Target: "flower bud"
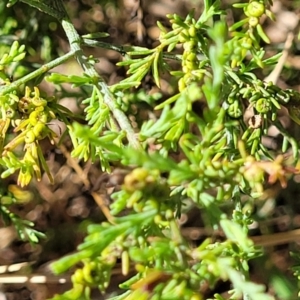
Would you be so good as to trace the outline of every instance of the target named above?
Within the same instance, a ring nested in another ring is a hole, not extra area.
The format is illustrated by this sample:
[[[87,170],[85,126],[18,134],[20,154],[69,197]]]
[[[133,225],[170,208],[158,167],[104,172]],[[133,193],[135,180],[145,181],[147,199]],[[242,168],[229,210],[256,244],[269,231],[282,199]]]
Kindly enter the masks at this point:
[[[258,18],[262,16],[265,12],[265,8],[264,4],[257,1],[254,1],[250,3],[249,4],[247,7],[245,12],[247,16],[251,17],[255,17]]]

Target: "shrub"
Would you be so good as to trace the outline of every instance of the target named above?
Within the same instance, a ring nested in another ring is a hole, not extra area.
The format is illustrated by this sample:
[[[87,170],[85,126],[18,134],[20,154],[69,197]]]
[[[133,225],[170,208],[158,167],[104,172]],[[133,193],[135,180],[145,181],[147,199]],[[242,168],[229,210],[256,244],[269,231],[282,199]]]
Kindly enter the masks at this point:
[[[33,54],[30,44],[24,46],[16,39],[11,45],[7,36],[17,24],[7,19],[2,30],[0,67],[1,85],[1,178],[18,174],[17,182],[22,188],[34,180],[40,181],[44,172],[52,183],[54,179],[47,163],[40,141],[48,138],[55,147],[69,135],[73,146],[72,157],[99,164],[103,172],[110,172],[113,167],[120,164],[128,170],[121,190],[114,193],[107,221],[89,225],[86,238],[78,247],[77,251],[53,263],[52,268],[55,273],[62,273],[80,263],[72,275],[73,288],[62,295],[57,295],[52,299],[89,299],[91,290],[97,288],[104,293],[110,282],[111,273],[119,260],[122,265],[122,273],[126,276],[133,267],[136,274],[119,286],[126,292],[109,299],[204,299],[203,285],[213,288],[220,280],[232,282],[231,299],[273,299],[263,285],[254,283],[250,277],[249,262],[262,255],[262,250],[249,237],[249,226],[253,221],[256,202],[264,193],[266,185],[278,182],[285,188],[290,175],[297,173],[298,141],[284,127],[279,118],[279,110],[284,106],[293,120],[299,124],[299,106],[300,94],[293,90],[282,89],[273,82],[259,79],[259,70],[270,67],[277,63],[281,53],[266,57],[264,45],[270,42],[261,24],[263,17],[275,19],[269,8],[273,1],[263,0],[233,4],[233,10],[243,10],[243,17],[229,26],[226,20],[226,10],[220,6],[221,1],[205,0],[202,14],[197,18],[192,10],[187,16],[167,15],[168,24],[157,23],[160,33],[156,47],[116,46],[97,40],[106,37],[106,33],[94,33],[79,35],[70,19],[61,0],[49,1],[19,0],[57,19],[56,26],[63,26],[71,49],[63,55],[50,51],[44,55],[48,60],[38,68],[23,63],[26,53]],[[216,241],[209,237],[196,246],[188,242],[181,231],[178,219],[184,211],[200,208],[206,217],[206,226],[223,231],[224,238]],[[96,59],[92,56],[85,56],[83,46],[108,48],[123,54],[117,65],[127,70],[127,77],[109,86],[95,68]],[[14,224],[22,238],[35,243],[44,235],[33,229],[33,224],[19,217],[9,210],[11,204],[19,201],[7,190],[1,197],[1,212],[3,217]],[[79,102],[84,108],[82,118],[60,104],[59,98],[37,87],[43,79],[61,89],[65,83],[77,88]],[[270,149],[261,141],[271,126],[276,126],[282,136],[282,149]],[[82,69],[82,74],[63,74],[50,71],[73,57]],[[161,91],[150,95],[140,86],[148,75]],[[59,137],[50,124],[56,120],[66,124],[66,131]],[[168,96],[161,86],[164,79],[170,82],[172,91]],[[214,299],[225,299],[219,294],[215,294]],[[8,5],[22,5],[11,0]],[[2,15],[9,10],[2,5]],[[285,153],[289,153],[289,159],[285,159]]]

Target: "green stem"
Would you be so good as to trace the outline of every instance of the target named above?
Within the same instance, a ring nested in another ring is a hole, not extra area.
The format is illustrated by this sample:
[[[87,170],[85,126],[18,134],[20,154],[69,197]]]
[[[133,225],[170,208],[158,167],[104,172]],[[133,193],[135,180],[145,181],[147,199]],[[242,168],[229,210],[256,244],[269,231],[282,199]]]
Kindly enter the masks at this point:
[[[47,72],[51,69],[61,64],[74,56],[74,53],[75,52],[71,51],[66,54],[44,65],[38,69],[28,74],[21,78],[6,86],[4,86],[0,87],[0,94],[3,95],[11,92],[15,90],[21,85]]]
[[[131,46],[119,46],[104,42],[90,39],[85,39],[85,37],[82,41],[82,44],[87,46],[90,47],[97,47],[105,49],[113,50],[120,53],[122,55],[124,55],[128,53],[128,52],[135,51],[135,47]],[[162,53],[163,58],[172,60],[181,61],[182,61],[182,55],[178,55],[170,53]]]
[[[120,54],[125,55],[127,51],[126,48],[127,47],[112,45],[112,44],[100,41],[96,41],[91,39],[83,39],[82,42],[85,45],[91,47],[97,47],[106,49],[113,50],[120,53]]]
[[[131,146],[140,150],[141,146],[129,121],[127,117],[123,111],[119,109],[117,105],[113,95],[106,84],[97,72],[92,64],[88,60],[88,58],[84,55],[83,51],[80,46],[81,44],[81,39],[79,35],[73,25],[69,20],[64,19],[61,23],[64,29],[68,39],[72,51],[73,51],[78,62],[86,74],[93,78],[95,86],[97,87],[103,96],[103,101],[109,108],[112,112],[115,118],[119,124],[122,130],[124,130],[127,134],[127,138]]]

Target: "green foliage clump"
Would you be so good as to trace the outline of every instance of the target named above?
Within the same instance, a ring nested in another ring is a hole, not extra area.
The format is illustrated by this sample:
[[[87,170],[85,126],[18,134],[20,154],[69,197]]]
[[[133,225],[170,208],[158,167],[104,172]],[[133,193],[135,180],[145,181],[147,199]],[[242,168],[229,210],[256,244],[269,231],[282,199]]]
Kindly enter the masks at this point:
[[[0,123],[1,177],[5,178],[18,172],[18,185],[27,186],[33,179],[40,180],[43,172],[53,179],[40,144],[46,137],[55,145],[61,142],[50,126],[53,120],[60,120],[68,126],[65,134],[70,137],[73,147],[72,156],[84,160],[99,161],[103,171],[110,171],[112,164],[118,162],[133,169],[126,176],[121,190],[112,194],[111,219],[103,223],[90,225],[85,239],[76,252],[52,264],[54,273],[61,273],[82,262],[82,267],[76,269],[72,277],[73,289],[53,299],[90,299],[91,289],[98,288],[102,293],[108,288],[112,271],[120,259],[122,264],[122,274],[127,275],[132,266],[137,274],[119,286],[126,291],[110,299],[186,299],[199,300],[204,299],[202,288],[205,284],[212,288],[221,280],[232,282],[231,299],[274,299],[263,286],[250,281],[249,262],[263,253],[248,236],[256,199],[263,194],[266,179],[270,185],[278,181],[284,188],[289,175],[298,172],[295,168],[299,154],[297,141],[282,125],[277,117],[282,105],[288,109],[291,118],[299,124],[299,94],[292,90],[283,90],[273,83],[264,81],[255,76],[255,71],[275,64],[281,54],[266,58],[262,42],[270,43],[260,23],[262,17],[274,18],[270,10],[271,1],[245,1],[232,6],[242,8],[246,16],[228,28],[220,1],[205,0],[203,12],[197,19],[192,11],[185,18],[176,14],[168,15],[169,27],[157,24],[160,31],[158,45],[152,49],[135,46],[115,47],[95,40],[106,35],[102,33],[81,36],[77,33],[64,8],[62,1],[20,0],[55,17],[65,30],[70,46],[70,52],[48,62],[34,71],[11,82],[8,70],[14,64],[22,65],[26,48],[15,41],[7,52],[2,50],[0,60],[0,75],[2,82],[0,89],[1,117]],[[216,242],[209,238],[196,247],[189,244],[180,231],[178,219],[188,205],[203,209],[211,227],[222,229],[225,240]],[[123,60],[116,65],[127,68],[127,77],[109,87],[95,69],[95,59],[84,55],[82,46],[109,47],[123,54]],[[46,75],[47,82],[60,86],[67,83],[79,88],[85,112],[80,124],[76,122],[77,116],[59,104],[59,99],[45,93],[34,85]],[[161,87],[161,76],[169,76],[169,81],[177,83],[174,94],[167,98],[158,95],[150,96],[137,90],[148,73],[152,76],[157,87]],[[38,234],[25,222],[10,213],[7,204],[1,204],[1,215],[9,217],[23,237],[37,243]],[[261,142],[270,125],[276,126],[283,137],[282,151],[271,151]],[[73,56],[84,71],[82,75],[48,73],[50,69],[63,63]],[[137,117],[142,111],[141,101],[146,102],[151,113],[134,128],[126,113],[135,105]],[[293,161],[287,163],[282,157],[291,148]],[[175,150],[181,154],[177,160],[171,158]],[[225,299],[217,293],[213,299]],[[251,111],[251,116],[246,118],[246,111]]]

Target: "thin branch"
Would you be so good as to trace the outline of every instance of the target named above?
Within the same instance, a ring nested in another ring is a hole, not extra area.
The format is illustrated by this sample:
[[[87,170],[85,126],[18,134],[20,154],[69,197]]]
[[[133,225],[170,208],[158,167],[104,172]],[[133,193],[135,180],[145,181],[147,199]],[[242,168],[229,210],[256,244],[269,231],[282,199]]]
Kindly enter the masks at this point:
[[[276,84],[279,78],[285,63],[288,57],[289,51],[292,45],[295,35],[293,32],[289,32],[286,39],[284,47],[284,49],[281,56],[272,72],[264,79],[264,81],[269,82],[273,82],[273,84]]]
[[[27,282],[39,284],[50,283],[54,284],[55,283],[64,284],[71,281],[69,276],[61,276],[47,275],[34,274],[30,275],[0,275],[0,284],[14,284],[29,283]]]
[[[95,192],[91,192],[91,194],[97,204],[106,218],[111,224],[115,224],[114,219],[114,217],[112,216],[108,207],[105,203],[105,202],[102,196],[99,194]]]
[[[78,160],[73,158],[68,151],[65,146],[61,145],[60,144],[59,148],[67,159],[67,163],[77,174],[84,185],[86,190],[90,191],[91,184],[86,173],[86,171],[85,173],[79,164],[78,165]],[[101,210],[104,215],[110,223],[114,224],[113,217],[110,212],[102,197],[102,196],[95,192],[90,192],[91,195]]]
[[[300,240],[300,229],[295,229],[297,230],[293,230],[286,232],[276,233],[268,235],[256,236],[250,237],[254,241],[255,245],[264,246],[264,247],[271,246],[286,244],[295,242]]]
[[[104,42],[90,39],[84,39],[86,38],[82,39],[81,44],[86,46],[93,47],[97,47],[110,50],[113,50],[120,53],[123,56],[129,52],[133,52],[137,49],[136,48],[135,46],[119,46]],[[169,53],[165,52],[166,53],[162,53],[163,58],[172,60],[181,61],[182,61],[182,55]],[[202,55],[201,58],[203,59]]]
[[[7,273],[15,272],[19,271],[23,268],[27,267],[31,267],[32,261],[31,263],[27,262],[20,262],[22,263],[18,263],[10,265],[4,265],[0,266],[0,274]]]
[[[71,51],[60,57],[44,65],[38,69],[11,83],[10,85],[0,87],[0,94],[4,95],[5,94],[9,93],[15,90],[21,85],[47,72],[53,68],[60,65],[74,56],[74,51],[71,50]]]
[[[72,167],[79,177],[81,181],[84,185],[86,190],[88,191],[90,188],[90,182],[89,182],[87,174],[82,169],[78,163],[78,160],[73,158],[68,151],[65,146],[61,144],[58,147],[67,160],[67,164],[71,167]]]
[[[82,45],[85,45],[91,47],[97,47],[110,50],[113,50],[120,53],[121,55],[125,55],[129,47],[118,46],[108,43],[100,41],[98,41],[91,39],[87,39],[83,38],[82,41]]]
[[[129,143],[133,148],[141,149],[141,146],[139,142],[131,125],[129,120],[125,114],[117,105],[113,95],[106,84],[97,72],[94,67],[89,61],[87,57],[84,55],[83,51],[80,46],[81,44],[81,39],[75,28],[72,23],[68,20],[64,19],[61,23],[64,29],[68,39],[72,51],[74,51],[75,57],[80,65],[87,75],[94,79],[94,84],[99,90],[103,96],[104,103],[109,107],[120,126],[122,130],[126,132]]]

